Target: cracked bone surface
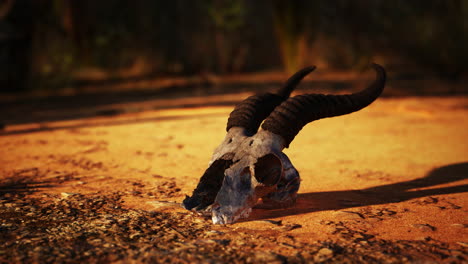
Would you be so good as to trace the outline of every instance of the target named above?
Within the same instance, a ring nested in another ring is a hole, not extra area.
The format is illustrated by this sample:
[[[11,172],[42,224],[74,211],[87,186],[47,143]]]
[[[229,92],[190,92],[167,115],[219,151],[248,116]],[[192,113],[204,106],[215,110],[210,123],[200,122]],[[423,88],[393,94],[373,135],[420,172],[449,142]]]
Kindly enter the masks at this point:
[[[376,80],[365,89],[355,94],[339,95],[305,94],[289,98],[290,93],[307,74],[313,71],[316,67],[307,67],[294,74],[277,93],[270,93],[252,96],[239,103],[230,115],[227,126],[227,135],[223,141],[215,150],[208,168],[202,176],[191,197],[187,196],[182,205],[187,209],[211,213],[213,224],[230,224],[248,216],[252,209],[261,198],[263,207],[274,208],[282,208],[291,206],[295,203],[300,183],[300,178],[299,174],[282,150],[287,147],[298,133],[307,123],[323,118],[348,114],[364,108],[377,99],[383,90],[386,79],[385,69],[376,64],[372,64],[377,76]],[[258,130],[262,122],[262,128]]]

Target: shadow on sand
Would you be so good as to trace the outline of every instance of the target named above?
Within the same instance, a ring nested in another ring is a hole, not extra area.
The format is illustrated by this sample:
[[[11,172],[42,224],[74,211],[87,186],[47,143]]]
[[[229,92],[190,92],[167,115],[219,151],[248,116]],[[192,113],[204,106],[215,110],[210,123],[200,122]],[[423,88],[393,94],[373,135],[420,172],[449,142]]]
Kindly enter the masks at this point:
[[[207,117],[225,116],[227,114],[221,113],[207,113],[209,114],[191,115],[186,115],[164,116],[160,117],[140,118],[128,118],[124,120],[103,120],[96,122],[90,122],[84,121],[73,124],[59,125],[48,126],[46,125],[42,125],[38,127],[30,128],[8,131],[0,132],[0,137],[10,135],[25,134],[51,131],[67,129],[77,129],[95,127],[99,127],[114,126],[132,124],[141,123],[162,121],[173,120],[188,120],[196,118]]]
[[[54,180],[48,179],[43,179],[44,174],[37,168],[29,168],[27,169],[18,170],[13,172],[8,176],[0,180],[0,199],[12,196],[19,195],[24,195],[33,193],[45,188],[51,188],[55,187],[64,182],[70,180],[70,175],[65,174],[58,177]]]
[[[298,194],[297,202],[292,208],[274,210],[258,209],[253,210],[252,215],[245,221],[249,221],[303,214],[312,212],[328,210],[336,210],[361,206],[393,203],[405,201],[411,199],[435,195],[458,193],[468,192],[468,184],[447,187],[431,188],[438,185],[460,181],[468,178],[468,162],[464,162],[449,165],[438,168],[431,171],[424,177],[409,181],[379,186],[358,190],[337,191],[323,192],[315,192]]]

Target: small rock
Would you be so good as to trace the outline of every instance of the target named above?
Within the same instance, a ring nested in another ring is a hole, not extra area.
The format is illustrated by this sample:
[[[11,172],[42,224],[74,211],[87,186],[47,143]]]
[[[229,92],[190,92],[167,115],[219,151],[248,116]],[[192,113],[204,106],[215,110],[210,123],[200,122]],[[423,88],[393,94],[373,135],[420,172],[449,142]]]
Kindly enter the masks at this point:
[[[420,199],[419,198],[419,202],[420,202],[424,204],[433,204],[438,202],[438,199],[433,197],[425,197]]]
[[[423,237],[418,237],[417,240],[424,241],[430,241],[433,239],[429,236],[425,236]]]
[[[334,253],[333,250],[332,250],[328,248],[321,248],[314,257],[314,261],[319,262],[323,262],[328,260],[333,257]]]
[[[466,224],[454,223],[456,224],[451,224],[452,227],[459,228],[465,228],[468,226]]]
[[[357,233],[353,235],[353,238],[358,239],[364,239],[365,238],[362,234],[358,233]]]
[[[152,205],[153,206],[157,209],[159,208],[170,207],[174,207],[178,208],[181,207],[181,204],[179,203],[167,201],[148,201],[147,203]]]
[[[247,243],[243,241],[239,240],[240,241],[236,241],[236,245],[239,246],[245,246]]]
[[[62,192],[61,195],[62,198],[65,199],[70,198],[68,197],[79,195],[76,193]]]
[[[214,230],[210,230],[206,232],[209,233],[219,235],[223,235],[224,233],[220,231]]]
[[[318,223],[325,225],[330,225],[334,223],[331,221],[321,221]]]
[[[340,220],[362,220],[363,218],[360,214],[356,212],[346,211],[337,211],[335,212],[334,213],[334,217]]]
[[[129,235],[130,240],[131,239],[132,239],[142,236],[142,233],[138,232],[136,232]]]
[[[255,253],[255,258],[256,262],[275,263],[282,263],[281,259],[279,258],[280,256],[274,253],[261,251],[262,252],[259,252]]]
[[[428,224],[413,224],[412,226],[421,230],[425,232],[435,231],[436,229],[435,227]]]
[[[387,210],[389,209],[386,209],[382,210],[382,212],[383,214],[388,216],[393,215],[397,214],[396,213],[395,211]]]
[[[457,244],[463,246],[464,247],[468,247],[468,243],[466,242],[457,242]]]

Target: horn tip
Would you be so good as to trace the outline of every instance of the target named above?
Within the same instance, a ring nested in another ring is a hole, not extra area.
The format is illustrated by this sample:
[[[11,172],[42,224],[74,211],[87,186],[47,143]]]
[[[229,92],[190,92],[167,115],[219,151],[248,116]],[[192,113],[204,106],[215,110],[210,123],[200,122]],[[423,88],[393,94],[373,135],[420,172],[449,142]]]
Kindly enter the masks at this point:
[[[379,76],[380,74],[381,78],[384,78],[385,80],[386,76],[386,72],[384,68],[384,67],[379,64],[373,62],[369,65],[378,73]]]
[[[311,66],[306,67],[302,70],[308,71],[306,72],[311,72],[315,70],[316,68],[316,66],[315,65],[311,65]]]
[[[370,65],[372,68],[380,70],[384,70],[384,67],[379,64],[378,64],[374,62],[373,61]]]

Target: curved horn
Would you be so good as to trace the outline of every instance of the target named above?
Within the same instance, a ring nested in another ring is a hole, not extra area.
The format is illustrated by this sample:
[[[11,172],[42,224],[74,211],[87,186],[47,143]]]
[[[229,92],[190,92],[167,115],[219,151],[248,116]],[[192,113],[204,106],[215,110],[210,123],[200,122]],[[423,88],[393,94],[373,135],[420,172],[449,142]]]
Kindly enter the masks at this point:
[[[228,132],[231,127],[241,127],[245,128],[247,134],[252,135],[256,133],[261,123],[276,107],[289,97],[289,96],[294,89],[304,77],[315,69],[315,66],[310,66],[299,71],[289,78],[283,86],[276,94],[268,93],[260,95],[254,95],[249,97],[237,105],[228,118],[227,127],[226,129]]]
[[[386,74],[384,68],[377,64],[371,64],[376,72],[377,79],[367,88],[355,94],[339,95],[308,94],[304,95],[300,95],[290,98],[277,107],[263,123],[262,128],[263,129],[281,136],[285,141],[285,147],[288,147],[294,138],[303,127],[308,123],[318,119],[348,114],[359,110],[371,104],[382,93],[386,79]]]

